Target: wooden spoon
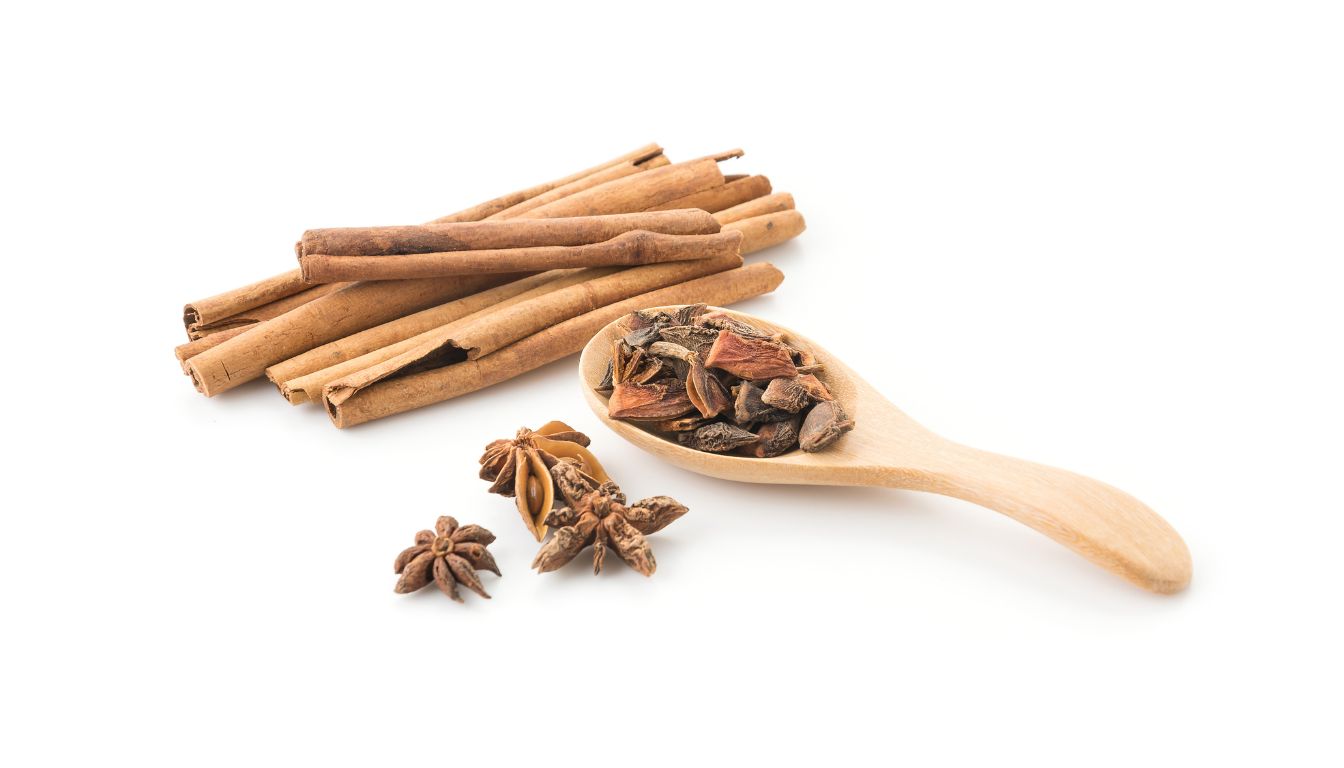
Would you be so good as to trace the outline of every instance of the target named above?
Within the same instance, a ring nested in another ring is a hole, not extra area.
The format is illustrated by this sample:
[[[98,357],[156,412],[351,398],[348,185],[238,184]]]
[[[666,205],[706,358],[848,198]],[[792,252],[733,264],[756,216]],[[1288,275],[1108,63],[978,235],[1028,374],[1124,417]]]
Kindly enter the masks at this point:
[[[605,424],[627,440],[671,464],[709,476],[744,482],[822,485],[878,486],[926,491],[963,499],[1002,513],[1042,533],[1097,564],[1150,591],[1169,595],[1189,585],[1192,568],[1189,551],[1178,533],[1168,523],[1137,499],[1104,483],[1071,472],[963,446],[936,435],[906,415],[822,347],[785,328],[742,313],[729,313],[758,327],[783,334],[790,343],[811,352],[825,368],[818,375],[856,423],[856,428],[824,451],[809,454],[798,450],[771,459],[713,454],[687,448],[626,421],[608,418],[607,397],[595,390],[605,374],[614,341],[625,333],[618,320],[604,327],[583,349],[579,367],[583,389],[590,407]]]

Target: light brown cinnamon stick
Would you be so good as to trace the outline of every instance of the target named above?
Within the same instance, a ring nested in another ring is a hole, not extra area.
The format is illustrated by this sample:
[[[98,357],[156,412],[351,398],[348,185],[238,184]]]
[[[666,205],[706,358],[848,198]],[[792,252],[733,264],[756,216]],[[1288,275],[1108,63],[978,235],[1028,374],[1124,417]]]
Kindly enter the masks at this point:
[[[278,387],[282,395],[293,405],[320,399],[323,388],[330,382],[372,366],[425,343],[442,329],[459,325],[479,316],[498,311],[518,303],[613,273],[617,268],[593,268],[555,271],[527,278],[394,321],[329,344],[267,369],[267,375]],[[510,296],[503,289],[513,289],[527,284],[528,289]],[[427,327],[423,325],[433,319],[443,320]],[[418,333],[408,333],[412,328],[422,328]],[[286,369],[293,371],[292,375],[284,376]],[[364,349],[361,353],[351,354],[355,349]],[[331,361],[324,366],[318,361]],[[462,309],[474,310],[464,314]]]
[[[626,299],[576,317],[525,338],[490,355],[404,376],[369,380],[351,377],[334,382],[323,391],[326,408],[335,425],[343,428],[446,400],[493,385],[580,351],[590,338],[608,323],[630,312],[653,306],[702,302],[717,305],[727,305],[774,290],[784,277],[774,266],[763,262],[715,274]]]
[[[775,193],[766,196],[757,198],[718,212],[713,213],[715,220],[723,225],[749,218],[782,211],[795,209],[794,200],[790,193]]]
[[[661,154],[663,150],[656,144],[649,144],[643,147],[600,164],[568,176],[495,198],[459,212],[435,219],[432,223],[444,223],[478,221],[515,206],[532,198],[606,169],[626,162],[646,160]]]
[[[604,242],[573,246],[550,246],[375,256],[347,256],[305,255],[300,260],[307,280],[318,283],[343,281],[412,279],[497,272],[524,272],[599,266],[634,266],[709,258],[729,252],[736,254],[742,238],[740,233],[723,233],[702,235],[674,235],[638,230],[624,233]]]
[[[375,256],[401,254],[417,254],[542,246],[573,246],[602,242],[629,231],[638,230],[680,235],[717,233],[720,227],[711,214],[698,210],[670,210],[657,212],[615,213],[567,218],[528,219],[423,225],[316,229],[306,231],[295,248],[301,257],[312,255],[347,256]]]
[[[506,273],[400,281],[379,281],[355,283],[246,331],[188,360],[187,365],[194,384],[204,395],[212,396],[261,376],[268,367],[317,346],[405,315],[527,276]]]
[[[582,270],[523,295],[364,355],[283,383],[280,390],[291,403],[303,402],[332,382],[366,369],[399,370],[420,365],[428,358],[475,359],[549,326],[628,297],[740,266],[742,261],[735,248],[739,233],[726,236],[733,242],[734,248],[719,255],[689,262],[654,265],[622,270],[607,268]],[[385,374],[376,372],[372,374],[380,378]]]
[[[745,255],[782,243],[802,233],[806,227],[803,217],[797,210],[787,210],[727,223],[724,227],[724,231],[737,231],[742,233],[744,237],[740,251]]]
[[[204,336],[200,338],[175,347],[175,355],[181,365],[184,374],[191,375],[186,365],[187,360],[247,330],[251,326],[241,325]]]
[[[650,291],[741,266],[742,260],[736,249],[738,233],[730,233],[722,237],[731,238],[733,247],[713,256],[693,261],[650,265],[624,270],[477,316],[457,324],[448,332],[431,332],[432,343],[425,345],[431,348],[415,354],[437,354],[450,348],[460,350],[468,360],[487,355],[532,333],[614,302]],[[407,365],[419,362],[417,357],[402,362]]]
[[[419,334],[548,285],[560,282],[583,270],[569,270],[522,278],[473,294],[397,318],[310,349],[266,368],[266,377],[283,389],[284,383],[313,372],[360,356]]]
[[[339,289],[340,286],[316,286],[302,281],[301,271],[295,270],[213,297],[186,305],[184,309],[184,321],[189,339],[196,340],[225,330],[254,324],[280,315],[289,310]],[[299,290],[291,290],[295,284],[294,278],[298,279]]]
[[[518,218],[545,218],[587,216],[620,211],[645,211],[668,202],[723,184],[725,179],[718,167],[719,155],[682,163],[676,163],[605,183],[528,211]],[[736,156],[741,151],[734,151],[721,156]]]
[[[263,306],[313,289],[303,281],[300,270],[293,270],[202,300],[188,303],[184,309],[184,322],[190,339],[196,339],[217,331],[266,320],[326,294],[330,289],[312,293],[304,293],[304,299],[260,310]],[[659,145],[652,143],[595,166],[561,178],[503,196],[435,220],[439,223],[477,221],[505,211],[544,194],[553,200],[587,187],[573,187],[561,194],[560,189],[578,183],[591,176],[598,176],[617,166],[630,166],[631,173],[668,164]],[[588,186],[611,180],[612,176],[602,176]]]
[[[643,171],[668,165],[671,161],[662,153],[646,160],[630,161],[597,172],[556,188],[487,217],[485,220],[504,220],[516,218],[533,209],[607,182]]]
[[[756,175],[728,181],[723,184],[656,206],[650,210],[665,210],[690,208],[699,209],[714,213],[770,194],[772,190],[768,178],[762,175]]]
[[[356,283],[271,320],[187,361],[196,387],[209,397],[260,376],[265,368],[314,347],[404,315],[509,281],[509,276],[478,275],[467,278],[458,277]],[[603,184],[531,211],[519,218],[546,218],[551,216],[588,215],[634,212],[696,190],[685,187],[703,183],[705,189],[723,178],[713,157],[686,164],[669,165]],[[681,191],[661,197],[656,183],[650,188],[646,178],[673,171],[663,180]],[[564,203],[580,196],[585,198],[579,212],[569,213]],[[606,188],[638,181],[639,185],[613,190]]]

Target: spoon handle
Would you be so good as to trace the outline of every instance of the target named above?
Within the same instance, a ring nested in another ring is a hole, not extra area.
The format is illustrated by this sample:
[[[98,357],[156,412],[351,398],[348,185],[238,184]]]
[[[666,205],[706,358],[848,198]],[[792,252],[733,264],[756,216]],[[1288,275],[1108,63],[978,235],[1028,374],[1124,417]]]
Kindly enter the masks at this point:
[[[1166,594],[1180,591],[1190,582],[1192,566],[1189,551],[1180,536],[1166,521],[1137,499],[1105,483],[1068,471],[943,441],[936,450],[928,453],[920,468],[890,469],[883,484],[929,491],[965,500],[998,511],[1046,535],[1093,562],[1150,591]]]

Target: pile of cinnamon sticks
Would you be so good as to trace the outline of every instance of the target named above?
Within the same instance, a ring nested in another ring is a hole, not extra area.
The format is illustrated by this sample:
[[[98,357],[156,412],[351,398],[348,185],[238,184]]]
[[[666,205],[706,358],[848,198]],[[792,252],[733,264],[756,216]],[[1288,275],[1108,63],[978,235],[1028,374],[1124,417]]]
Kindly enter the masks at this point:
[[[773,192],[765,176],[724,176],[718,163],[742,155],[740,150],[673,164],[658,145],[649,145],[578,173],[494,199],[423,225],[309,230],[295,246],[300,268],[185,306],[184,319],[190,342],[176,348],[176,355],[197,389],[209,397],[265,375],[291,403],[320,402],[338,427],[350,426],[448,399],[495,384],[577,352],[602,326],[632,311],[660,305],[690,303],[724,305],[772,291],[784,276],[768,262],[743,266],[743,255],[795,238],[806,227],[789,194]]]

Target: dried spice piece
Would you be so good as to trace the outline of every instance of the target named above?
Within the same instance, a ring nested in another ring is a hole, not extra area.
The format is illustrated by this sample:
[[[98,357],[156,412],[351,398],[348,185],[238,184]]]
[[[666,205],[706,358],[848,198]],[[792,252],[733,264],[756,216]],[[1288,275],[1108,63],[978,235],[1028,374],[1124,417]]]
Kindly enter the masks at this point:
[[[733,425],[722,422],[717,422],[701,428],[691,433],[680,433],[677,440],[682,444],[702,451],[720,453],[727,452],[757,442],[758,438],[756,434]]]
[[[823,449],[835,442],[845,433],[853,429],[855,425],[854,421],[848,418],[840,404],[834,401],[823,401],[811,409],[802,423],[799,440],[801,449],[808,452],[815,452]]]
[[[766,458],[781,455],[798,446],[799,438],[800,419],[796,417],[789,420],[764,424],[756,430],[757,441],[750,449],[750,455],[760,458]]]
[[[797,413],[807,406],[811,401],[806,388],[798,382],[799,377],[795,376],[788,378],[778,378],[771,381],[762,394],[761,399],[766,404],[791,413]]]
[[[791,352],[783,343],[768,338],[748,337],[727,329],[721,330],[705,361],[706,366],[720,369],[743,379],[756,381],[797,375]]]
[[[611,481],[599,484],[584,476],[571,462],[561,462],[551,469],[566,504],[549,513],[546,524],[555,529],[554,535],[544,544],[534,560],[532,567],[543,573],[553,571],[568,563],[590,545],[593,549],[594,574],[600,573],[608,549],[614,550],[618,557],[645,576],[651,576],[656,569],[656,562],[645,536],[663,528],[686,513],[687,507],[666,496],[651,497],[627,506],[625,494]]]
[[[692,363],[686,379],[686,390],[688,398],[704,418],[713,418],[729,408],[731,404],[728,394],[718,379],[709,373],[708,369],[697,360]]]
[[[663,341],[679,345],[692,351],[703,361],[718,337],[718,331],[714,329],[692,325],[664,327],[660,332],[660,336]]]
[[[609,401],[610,414],[613,418],[628,419],[665,419],[678,417],[694,410],[683,382],[674,380],[668,382],[645,384],[626,382],[616,384]]]
[[[747,456],[771,458],[798,448],[814,452],[832,444],[854,426],[824,382],[815,373],[825,369],[809,351],[792,346],[782,334],[769,332],[720,310],[709,311],[701,304],[672,311],[652,310],[631,314],[622,321],[628,332],[614,343],[612,360],[599,391],[610,391],[609,417],[635,421],[692,449],[720,453],[734,451]]]
[[[763,389],[749,382],[744,382],[736,388],[734,410],[734,419],[738,425],[747,425],[752,423],[780,421],[792,418],[793,414],[773,407],[763,402]]]
[[[478,569],[501,575],[495,560],[486,547],[496,539],[492,532],[473,524],[459,527],[457,520],[449,516],[440,516],[434,530],[423,530],[416,534],[414,545],[401,552],[395,560],[394,569],[400,577],[395,587],[396,593],[410,593],[427,586],[431,581],[450,598],[458,602],[464,602],[457,589],[459,584],[489,600],[477,574]]]
[[[682,432],[693,431],[712,422],[711,420],[695,415],[674,419],[670,419],[647,423],[648,428],[662,432]]]
[[[601,482],[609,479],[597,458],[587,448],[590,439],[562,422],[552,421],[535,431],[525,428],[520,428],[513,440],[497,440],[489,443],[480,459],[480,477],[491,482],[490,492],[514,498],[523,521],[539,542],[546,534],[545,517],[551,509],[555,498],[555,490],[550,469],[562,460],[573,461],[584,472]]]

